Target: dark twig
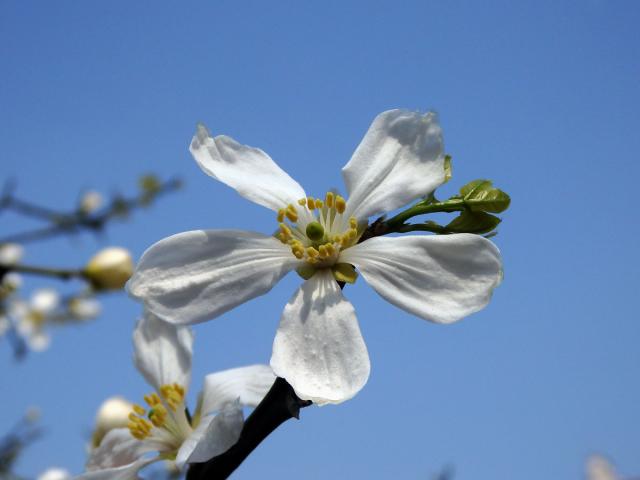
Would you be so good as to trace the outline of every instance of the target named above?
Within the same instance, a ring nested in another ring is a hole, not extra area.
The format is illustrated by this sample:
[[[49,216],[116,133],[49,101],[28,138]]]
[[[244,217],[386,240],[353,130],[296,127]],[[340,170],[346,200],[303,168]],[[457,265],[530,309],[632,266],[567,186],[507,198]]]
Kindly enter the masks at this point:
[[[237,443],[224,453],[215,457],[207,462],[191,465],[185,480],[195,480],[200,479],[217,480],[226,479],[266,437],[283,423],[292,418],[298,419],[300,409],[311,405],[311,401],[301,400],[295,393],[290,385],[283,378],[278,378],[263,400],[246,420],[239,439]]]
[[[206,462],[191,465],[186,476],[186,480],[219,480],[226,479],[248,456],[264,439],[283,423],[291,418],[299,419],[299,410],[313,403],[300,399],[285,379],[277,378],[273,386],[261,402],[247,419],[243,427],[240,438],[236,444],[223,454],[217,456]],[[358,242],[388,233],[384,218],[380,217],[368,226]],[[339,282],[341,288],[344,288],[345,283]]]
[[[125,217],[134,209],[146,207],[159,196],[179,189],[182,183],[179,179],[175,178],[162,183],[153,184],[152,188],[147,188],[137,195],[130,197],[115,197],[108,206],[94,213],[88,213],[78,210],[70,212],[58,212],[17,199],[10,193],[5,194],[2,199],[3,208],[10,209],[22,214],[39,218],[48,221],[49,225],[35,229],[10,235],[0,239],[0,243],[27,243],[47,239],[64,234],[72,234],[82,230],[101,232],[109,221],[118,217]]]

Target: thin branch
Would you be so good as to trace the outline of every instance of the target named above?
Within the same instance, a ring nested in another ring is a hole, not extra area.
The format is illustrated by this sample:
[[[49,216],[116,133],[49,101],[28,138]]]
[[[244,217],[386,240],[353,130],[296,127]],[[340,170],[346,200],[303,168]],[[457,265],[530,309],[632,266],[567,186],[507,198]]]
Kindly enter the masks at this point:
[[[44,219],[51,223],[48,226],[9,235],[0,239],[0,243],[27,243],[51,238],[59,235],[75,233],[82,230],[98,232],[102,230],[110,220],[120,217],[124,217],[134,209],[146,207],[159,196],[179,189],[183,183],[178,179],[174,178],[153,186],[153,189],[148,189],[132,197],[118,197],[111,201],[107,207],[95,213],[88,213],[77,211],[61,213],[17,199],[10,193],[5,195],[2,200],[3,208],[11,208],[19,213]]]
[[[196,480],[200,479],[217,480],[226,479],[266,437],[286,421],[292,418],[298,419],[300,409],[311,405],[311,401],[301,400],[295,393],[292,387],[282,378],[277,378],[272,387],[262,401],[245,421],[240,437],[237,443],[224,453],[204,463],[192,464],[186,476],[186,480]]]
[[[3,275],[9,272],[14,272],[26,274],[30,274],[57,278],[63,280],[69,280],[73,278],[83,278],[84,274],[82,270],[68,269],[61,269],[42,267],[27,265],[16,264],[14,265],[0,265],[0,273]]]

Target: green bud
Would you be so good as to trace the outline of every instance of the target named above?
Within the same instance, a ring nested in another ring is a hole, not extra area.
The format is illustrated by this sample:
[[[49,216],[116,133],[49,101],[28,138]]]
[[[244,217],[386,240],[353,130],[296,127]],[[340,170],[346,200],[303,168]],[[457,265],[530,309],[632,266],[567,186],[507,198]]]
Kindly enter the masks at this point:
[[[461,196],[466,206],[471,210],[475,212],[486,212],[499,213],[504,211],[510,206],[510,197],[504,192],[492,186],[492,181],[480,179],[468,183],[460,189]]]
[[[465,233],[482,234],[490,232],[496,228],[501,221],[501,219],[493,215],[484,212],[464,211],[458,217],[453,220],[445,227],[446,231],[453,233]]]
[[[306,234],[309,239],[313,241],[320,241],[324,236],[324,229],[320,223],[315,221],[308,224],[306,228]]]

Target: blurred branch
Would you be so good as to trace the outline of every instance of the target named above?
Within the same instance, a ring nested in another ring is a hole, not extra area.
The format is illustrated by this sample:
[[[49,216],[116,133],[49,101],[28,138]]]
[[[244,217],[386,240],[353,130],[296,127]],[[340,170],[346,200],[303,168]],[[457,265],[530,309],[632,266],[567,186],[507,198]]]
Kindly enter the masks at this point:
[[[13,187],[5,186],[4,193],[0,200],[0,208],[13,211],[23,215],[37,218],[49,222],[47,226],[10,235],[0,239],[0,243],[27,243],[51,238],[59,235],[76,233],[83,230],[97,232],[102,231],[108,222],[115,218],[124,218],[133,210],[146,207],[159,196],[175,191],[181,187],[182,183],[177,177],[161,183],[154,175],[148,175],[141,178],[140,182],[141,192],[137,195],[130,197],[115,196],[108,206],[95,212],[86,212],[79,209],[69,212],[60,212],[16,198],[13,193]]]

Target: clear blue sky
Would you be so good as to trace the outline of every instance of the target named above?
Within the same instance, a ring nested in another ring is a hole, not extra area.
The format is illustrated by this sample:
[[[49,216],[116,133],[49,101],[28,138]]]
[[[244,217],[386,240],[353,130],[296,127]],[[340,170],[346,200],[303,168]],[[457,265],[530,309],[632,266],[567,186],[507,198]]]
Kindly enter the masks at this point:
[[[269,438],[237,472],[237,479],[276,478],[284,474],[309,478],[426,479],[447,463],[455,466],[457,480],[536,479],[580,479],[585,458],[595,451],[610,455],[624,474],[640,473],[640,385],[640,327],[636,305],[639,278],[637,196],[640,111],[640,3],[635,1],[437,2],[430,1],[276,2],[209,1],[187,2],[27,2],[5,0],[0,3],[0,180],[14,176],[24,197],[50,205],[72,206],[80,188],[132,190],[138,174],[182,175],[187,187],[126,224],[114,225],[102,241],[87,236],[45,244],[26,250],[29,263],[79,265],[101,245],[126,245],[138,257],[148,245],[168,235],[191,229],[236,227],[271,233],[274,216],[201,173],[186,150],[197,121],[205,121],[212,130],[264,149],[309,191],[318,195],[343,184],[339,173],[376,113],[395,107],[439,111],[448,152],[454,156],[454,176],[444,195],[473,178],[487,177],[511,194],[513,201],[495,241],[504,254],[505,280],[487,309],[453,326],[430,325],[384,302],[362,280],[344,292],[356,307],[372,361],[370,382],[355,399],[342,405],[308,409]],[[54,464],[80,473],[85,459],[83,442],[101,400],[116,393],[138,401],[149,389],[132,366],[130,334],[140,306],[122,295],[105,300],[103,316],[92,325],[55,331],[51,349],[14,365],[6,342],[0,343],[0,432],[33,403],[42,407],[47,435],[27,452],[18,468],[31,476]],[[196,329],[194,388],[208,371],[268,360],[280,312],[300,280],[291,274],[269,294]],[[2,233],[25,225],[17,218],[0,216]]]

